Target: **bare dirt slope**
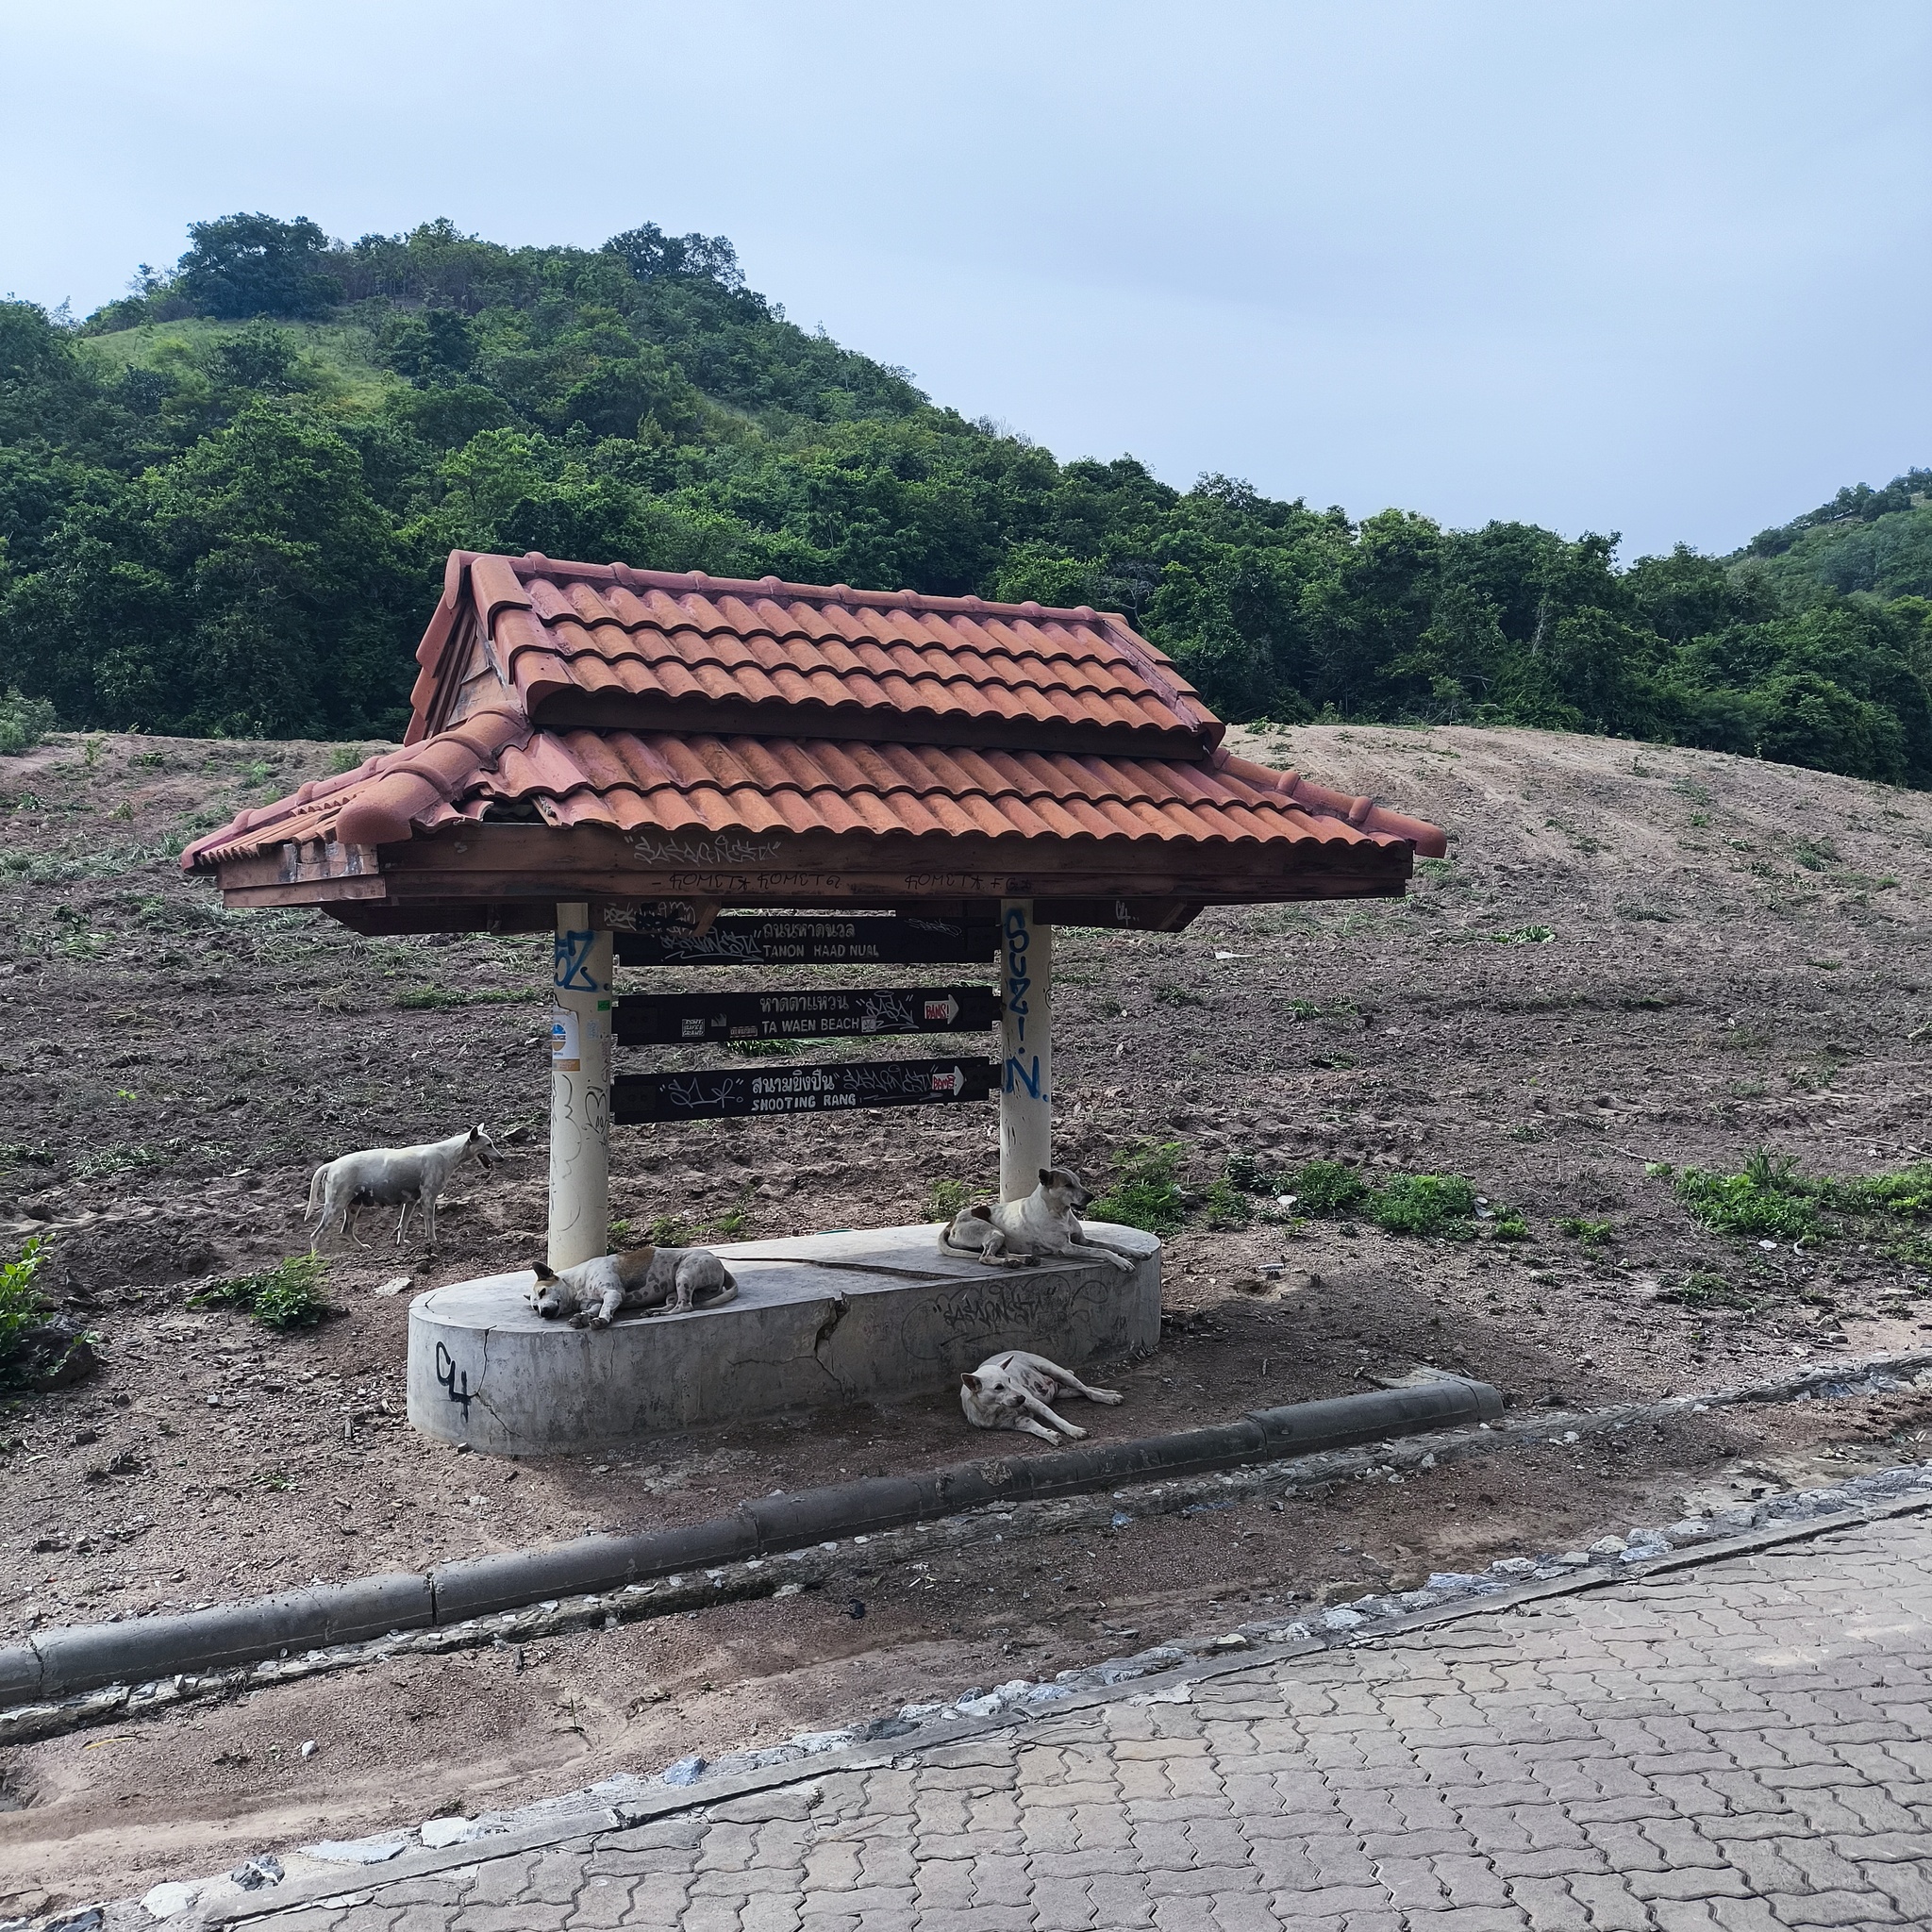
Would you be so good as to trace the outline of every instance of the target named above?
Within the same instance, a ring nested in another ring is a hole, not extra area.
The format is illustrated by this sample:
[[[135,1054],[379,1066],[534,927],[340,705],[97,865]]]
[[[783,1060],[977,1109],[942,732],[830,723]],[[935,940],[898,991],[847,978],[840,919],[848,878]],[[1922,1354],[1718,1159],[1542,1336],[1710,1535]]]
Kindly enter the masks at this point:
[[[1190,1229],[1173,1242],[1171,1340],[1154,1358],[1108,1370],[1128,1401],[1080,1418],[1116,1438],[1344,1390],[1426,1360],[1484,1374],[1524,1406],[1732,1385],[1835,1350],[1857,1355],[1921,1340],[1924,1276],[1876,1247],[1768,1252],[1701,1232],[1647,1161],[1732,1168],[1762,1142],[1815,1172],[1867,1173],[1924,1155],[1932,1020],[1924,934],[1932,885],[1932,797],[1712,755],[1520,731],[1307,727],[1238,746],[1449,826],[1452,854],[1402,902],[1209,914],[1175,937],[1067,932],[1057,950],[1060,1155],[1094,1177],[1141,1135],[1180,1141],[1196,1189],[1240,1151],[1280,1172],[1314,1158],[1464,1175],[1529,1220],[1526,1244],[1398,1240],[1354,1223]],[[0,884],[8,915],[0,1243],[50,1232],[43,1280],[102,1336],[105,1372],[86,1386],[0,1408],[0,1632],[175,1606],[580,1533],[716,1513],[743,1495],[960,1457],[976,1447],[946,1393],[643,1444],[633,1455],[493,1465],[418,1440],[401,1420],[406,1298],[369,1291],[403,1269],[421,1286],[534,1257],[542,1224],[547,945],[530,938],[365,941],[309,913],[229,914],[169,856],[192,832],[326,769],[332,747],[105,738],[0,762]],[[1208,1599],[1374,1587],[1624,1518],[1666,1521],[1684,1481],[1779,1448],[1714,1425],[1599,1465],[1549,1457],[1478,1479],[1466,1474],[1239,1529],[1217,1515],[1148,1526],[1132,1545],[1014,1557],[983,1578],[857,1584],[874,1615],[811,1597],[589,1639],[524,1672],[492,1656],[408,1666],[394,1685],[341,1679],[134,1733],[114,1750],[56,1740],[0,1768],[0,1822],[32,1883],[71,1897],[177,1848],[425,1814],[432,1798],[531,1790],[923,1694],[1106,1655],[1219,1614]],[[995,1178],[990,1109],[619,1132],[614,1211],[752,1236],[919,1219],[935,1181]],[[335,1264],[336,1320],[285,1336],[185,1300],[192,1285],[306,1248],[300,1212],[311,1165],[355,1145],[424,1140],[479,1118],[520,1138],[507,1177],[459,1180],[435,1263],[378,1246]],[[1898,1407],[1804,1429],[1790,1455],[1915,1456],[1924,1417]],[[1656,1299],[1692,1274],[1728,1285],[1712,1307]],[[305,1767],[290,1754],[332,1724],[340,1741]],[[1609,1224],[1594,1249],[1557,1230],[1565,1217]],[[447,1793],[398,1772],[441,1763]]]

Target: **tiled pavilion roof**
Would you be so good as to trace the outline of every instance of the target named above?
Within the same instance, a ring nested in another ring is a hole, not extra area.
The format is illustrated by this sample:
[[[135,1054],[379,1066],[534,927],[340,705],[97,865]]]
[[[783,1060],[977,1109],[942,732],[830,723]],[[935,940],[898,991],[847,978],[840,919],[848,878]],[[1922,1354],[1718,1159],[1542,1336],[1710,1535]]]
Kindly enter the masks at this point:
[[[531,831],[616,835],[591,870],[624,870],[634,891],[697,891],[696,875],[729,873],[743,903],[799,903],[800,880],[849,874],[855,897],[905,896],[889,876],[927,877],[943,863],[954,898],[994,874],[1053,875],[1071,893],[1221,900],[1399,891],[1413,853],[1444,849],[1436,827],[1225,754],[1223,726],[1170,660],[1110,613],[644,571],[457,552],[424,641],[405,746],[237,819],[184,853],[185,867],[218,870],[233,901],[502,895],[521,866],[524,897],[556,896],[560,847],[532,848]],[[470,878],[430,888],[439,842]]]

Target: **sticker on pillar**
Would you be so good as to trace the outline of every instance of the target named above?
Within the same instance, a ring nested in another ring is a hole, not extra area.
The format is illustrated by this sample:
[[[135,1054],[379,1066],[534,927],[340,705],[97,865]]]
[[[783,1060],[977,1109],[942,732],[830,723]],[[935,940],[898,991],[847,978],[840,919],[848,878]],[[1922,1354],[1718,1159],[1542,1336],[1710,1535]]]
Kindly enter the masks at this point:
[[[553,1009],[551,1024],[551,1053],[554,1071],[581,1072],[581,1051],[578,1014],[567,1008]]]

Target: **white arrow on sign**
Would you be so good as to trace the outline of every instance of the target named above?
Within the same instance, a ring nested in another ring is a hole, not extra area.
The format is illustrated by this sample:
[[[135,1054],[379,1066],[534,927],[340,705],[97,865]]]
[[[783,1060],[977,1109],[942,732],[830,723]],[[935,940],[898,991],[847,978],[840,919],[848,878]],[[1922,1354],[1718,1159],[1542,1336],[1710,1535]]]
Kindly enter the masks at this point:
[[[960,1010],[958,1001],[949,994],[943,1001],[928,1000],[924,1003],[924,1017],[927,1022],[940,1021],[949,1024],[957,1019]]]
[[[957,1099],[962,1092],[965,1081],[962,1070],[956,1064],[949,1075],[942,1074],[934,1075],[934,1091],[942,1091],[949,1089]]]

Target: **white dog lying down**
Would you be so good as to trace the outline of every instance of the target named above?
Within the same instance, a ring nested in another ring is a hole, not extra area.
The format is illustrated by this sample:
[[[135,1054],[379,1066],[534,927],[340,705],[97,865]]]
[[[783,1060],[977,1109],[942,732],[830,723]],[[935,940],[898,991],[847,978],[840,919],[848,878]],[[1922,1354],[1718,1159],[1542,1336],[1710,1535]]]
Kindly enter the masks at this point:
[[[480,1124],[439,1141],[400,1148],[379,1148],[356,1151],[318,1167],[313,1171],[305,1219],[321,1215],[311,1245],[311,1255],[331,1225],[359,1241],[350,1230],[351,1216],[363,1205],[402,1206],[395,1240],[400,1246],[410,1205],[417,1205],[425,1224],[428,1248],[436,1249],[436,1201],[457,1166],[474,1158],[487,1172],[501,1156]]]
[[[645,1247],[601,1257],[558,1272],[538,1262],[528,1297],[536,1312],[548,1320],[565,1316],[575,1327],[607,1328],[622,1307],[641,1307],[653,1313],[687,1311],[695,1307],[717,1307],[736,1298],[737,1279],[711,1250],[701,1248]]]
[[[1060,1418],[1046,1403],[1063,1391],[1111,1406],[1124,1400],[1118,1391],[1090,1387],[1067,1370],[1039,1356],[1020,1351],[1008,1351],[990,1358],[975,1371],[961,1375],[961,1406],[969,1422],[982,1428],[1008,1428],[1031,1433],[1057,1446],[1062,1439],[1082,1439],[1087,1431]]]
[[[1041,1168],[1036,1190],[1023,1200],[963,1208],[941,1232],[941,1246],[949,1252],[972,1254],[991,1265],[1024,1266],[1035,1265],[1042,1256],[1103,1255],[1123,1272],[1132,1270],[1139,1257],[1086,1235],[1078,1215],[1094,1198],[1072,1171],[1062,1168]]]

